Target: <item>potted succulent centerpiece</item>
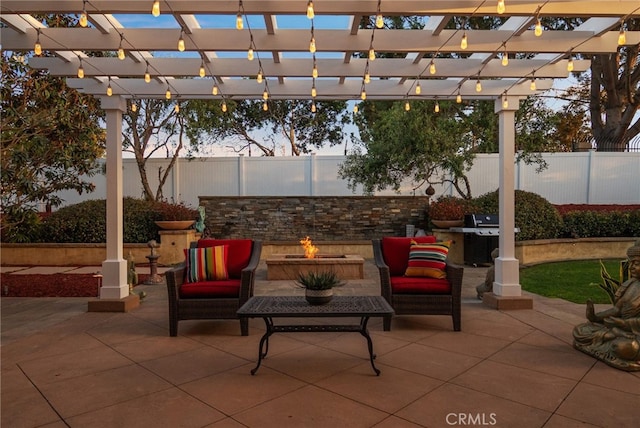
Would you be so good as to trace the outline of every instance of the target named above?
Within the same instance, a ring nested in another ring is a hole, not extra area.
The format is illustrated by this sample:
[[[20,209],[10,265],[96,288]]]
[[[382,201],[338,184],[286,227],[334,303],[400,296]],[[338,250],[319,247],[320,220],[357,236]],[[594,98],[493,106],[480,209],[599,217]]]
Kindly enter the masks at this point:
[[[429,217],[433,225],[437,227],[444,228],[462,226],[464,222],[464,216],[466,209],[466,203],[463,199],[452,196],[442,196],[429,204]]]
[[[297,284],[301,287],[305,289],[305,296],[307,301],[312,305],[326,304],[333,298],[333,288],[344,284],[334,271],[324,271],[316,272],[310,271],[308,272],[298,274]]]
[[[161,229],[176,230],[188,229],[194,224],[199,214],[197,210],[183,203],[172,203],[165,201],[159,201],[154,203],[153,210],[156,218],[155,222]]]

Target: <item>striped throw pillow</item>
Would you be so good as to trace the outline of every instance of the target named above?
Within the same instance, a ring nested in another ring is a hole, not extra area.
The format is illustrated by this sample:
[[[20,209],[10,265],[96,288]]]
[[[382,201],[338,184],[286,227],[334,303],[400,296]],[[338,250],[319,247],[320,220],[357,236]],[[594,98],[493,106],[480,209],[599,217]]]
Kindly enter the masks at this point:
[[[413,241],[409,251],[408,267],[405,272],[405,276],[414,277],[427,277],[441,279],[446,277],[446,261],[451,241],[440,242],[425,244],[418,244]]]
[[[227,265],[228,245],[208,247],[196,248],[190,248],[185,250],[186,256],[187,282],[195,282],[217,280],[224,280],[228,279]]]

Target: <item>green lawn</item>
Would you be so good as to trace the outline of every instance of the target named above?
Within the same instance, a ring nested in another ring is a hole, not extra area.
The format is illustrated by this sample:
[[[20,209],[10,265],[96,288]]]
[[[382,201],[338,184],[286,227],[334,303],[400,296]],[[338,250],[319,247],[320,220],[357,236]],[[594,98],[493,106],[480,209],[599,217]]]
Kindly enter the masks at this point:
[[[590,298],[596,303],[610,303],[607,293],[595,284],[601,283],[599,260],[585,260],[583,261],[573,261],[548,263],[520,268],[520,281],[523,289],[536,294],[548,297],[559,298],[576,303],[584,303]],[[618,279],[619,275],[620,260],[603,260],[606,269],[613,278]]]

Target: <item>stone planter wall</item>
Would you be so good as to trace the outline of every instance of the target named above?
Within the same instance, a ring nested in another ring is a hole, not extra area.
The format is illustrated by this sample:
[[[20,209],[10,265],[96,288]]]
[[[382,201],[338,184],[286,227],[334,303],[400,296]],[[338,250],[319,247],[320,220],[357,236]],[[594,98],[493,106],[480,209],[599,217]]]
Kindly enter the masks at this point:
[[[205,207],[205,222],[209,235],[216,238],[250,238],[266,241],[297,241],[309,235],[313,241],[341,241],[368,240],[385,236],[405,236],[406,225],[414,225],[416,229],[426,229],[426,220],[425,209],[428,205],[428,196],[405,197],[365,197],[359,196],[345,197],[214,197],[201,196],[198,203]]]

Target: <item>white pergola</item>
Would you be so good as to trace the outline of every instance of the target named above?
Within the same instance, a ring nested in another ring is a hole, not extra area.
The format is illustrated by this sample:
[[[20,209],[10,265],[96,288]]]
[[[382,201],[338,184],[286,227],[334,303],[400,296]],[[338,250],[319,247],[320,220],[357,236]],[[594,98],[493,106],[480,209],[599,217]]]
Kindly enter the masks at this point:
[[[355,100],[482,99],[495,100],[495,111],[499,114],[500,180],[500,255],[496,262],[495,296],[508,298],[521,296],[514,233],[514,117],[520,99],[551,88],[554,80],[568,77],[569,70],[584,71],[590,67],[589,55],[616,52],[620,46],[640,44],[640,31],[627,31],[625,21],[640,17],[639,0],[285,0],[1,0],[0,9],[2,49],[9,51],[33,51],[38,43],[48,55],[29,57],[29,65],[66,78],[69,86],[99,98],[107,116],[107,258],[103,264],[102,299],[123,299],[129,293],[122,247],[122,163],[121,142],[122,114],[134,100],[148,98],[240,100],[245,99],[273,99],[317,100]],[[423,29],[359,28],[362,17],[389,16],[423,16],[427,22]],[[72,28],[48,28],[33,15],[85,13],[88,26]],[[550,30],[538,24],[547,17],[581,17],[585,21],[573,30]],[[503,23],[495,30],[476,30],[469,27],[469,17],[499,17]],[[88,57],[86,51],[122,51],[118,57]],[[463,29],[450,29],[453,19],[461,20]],[[159,8],[159,17],[151,15],[156,2]],[[311,18],[306,14],[311,4],[315,15]],[[378,54],[393,54],[394,58],[380,58]]]

